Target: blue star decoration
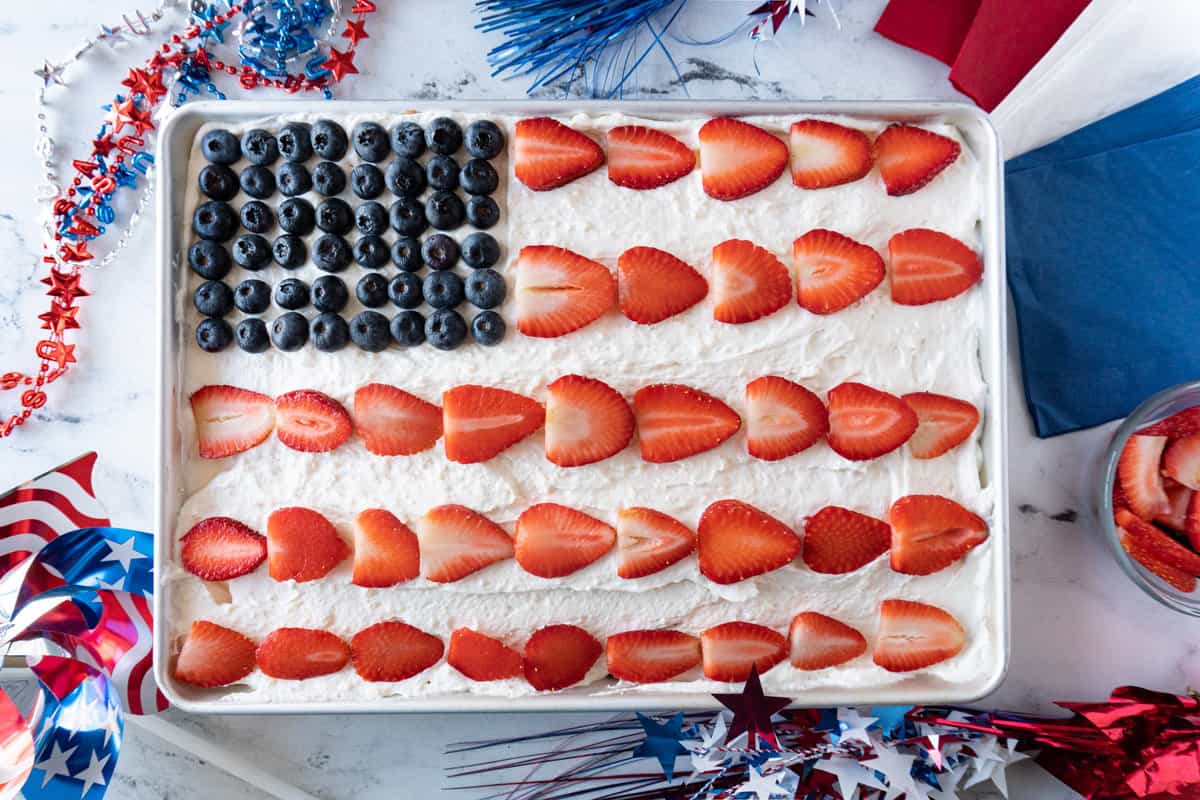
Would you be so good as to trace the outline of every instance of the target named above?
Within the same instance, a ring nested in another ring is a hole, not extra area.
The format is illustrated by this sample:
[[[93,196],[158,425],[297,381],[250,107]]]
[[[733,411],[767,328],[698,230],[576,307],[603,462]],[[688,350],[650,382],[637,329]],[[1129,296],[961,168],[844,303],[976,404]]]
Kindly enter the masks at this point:
[[[882,732],[885,738],[895,735],[898,728],[902,730],[905,723],[905,715],[912,710],[913,706],[879,706],[872,708],[870,713],[877,718],[877,725]]]
[[[217,7],[215,3],[208,3],[202,7],[198,5],[193,11],[193,22],[201,27],[199,38],[200,42],[210,41],[216,43],[224,43],[224,32],[232,23],[231,19],[221,23],[215,22],[215,18],[222,13]],[[207,28],[203,27],[205,23],[213,23]]]
[[[632,754],[637,758],[655,758],[661,765],[668,782],[673,781],[676,756],[685,755],[689,752],[681,743],[685,736],[682,729],[684,713],[678,712],[665,722],[661,722],[641,713],[637,713],[637,718],[645,732],[646,738]]]
[[[747,748],[755,749],[760,741],[773,749],[779,749],[778,737],[770,720],[772,716],[785,708],[791,701],[787,698],[764,696],[756,666],[752,666],[750,674],[741,694],[713,694],[715,699],[734,713],[726,741],[731,742],[743,733],[747,733]]]

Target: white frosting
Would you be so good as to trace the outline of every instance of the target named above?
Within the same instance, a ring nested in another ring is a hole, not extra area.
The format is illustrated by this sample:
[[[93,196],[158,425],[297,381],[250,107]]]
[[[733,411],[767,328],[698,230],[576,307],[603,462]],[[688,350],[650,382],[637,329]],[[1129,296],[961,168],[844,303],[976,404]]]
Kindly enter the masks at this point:
[[[978,352],[985,309],[980,288],[945,302],[914,308],[892,304],[886,283],[849,309],[830,316],[814,316],[793,303],[768,318],[744,326],[714,323],[709,300],[656,326],[639,326],[614,311],[581,331],[549,340],[517,334],[510,301],[500,309],[510,326],[506,341],[491,349],[468,343],[450,354],[425,346],[370,355],[350,346],[340,352],[244,353],[233,347],[217,355],[200,352],[189,338],[198,318],[190,303],[198,278],[192,274],[180,294],[185,343],[180,374],[183,398],[206,384],[228,383],[274,395],[302,387],[324,391],[351,409],[354,389],[372,381],[391,383],[438,404],[441,391],[464,382],[504,387],[544,401],[546,384],[563,374],[579,373],[602,379],[627,396],[650,382],[681,382],[705,390],[744,413],[744,384],[763,374],[780,374],[823,394],[841,381],[857,380],[894,393],[930,390],[970,400],[989,418]],[[802,532],[804,517],[831,503],[882,517],[894,499],[909,493],[944,494],[988,518],[994,497],[982,477],[979,436],[934,461],[915,460],[903,449],[870,462],[846,462],[823,443],[781,462],[762,462],[747,455],[744,430],[714,450],[671,464],[642,463],[635,442],[613,458],[581,468],[562,469],[545,460],[540,432],[482,465],[449,463],[440,446],[416,456],[383,458],[369,454],[357,438],[325,455],[289,451],[274,438],[245,453],[216,462],[198,458],[190,412],[183,409],[184,493],[176,537],[203,517],[226,514],[263,531],[272,508],[305,505],[326,514],[347,538],[358,510],[385,507],[410,523],[437,503],[462,503],[510,528],[523,508],[540,501],[560,502],[612,522],[621,507],[647,504],[694,526],[705,506],[721,498],[744,499]],[[994,554],[988,542],[951,567],[930,577],[902,576],[889,570],[886,556],[849,575],[814,574],[802,562],[726,588],[702,579],[694,557],[643,580],[620,580],[611,554],[571,576],[550,581],[526,574],[508,560],[451,585],[416,580],[387,590],[352,586],[349,559],[321,581],[276,583],[261,570],[222,586],[209,586],[171,562],[162,579],[173,642],[197,619],[208,619],[257,638],[282,625],[325,628],[347,638],[371,623],[396,617],[444,638],[457,626],[475,627],[519,647],[533,630],[550,623],[580,624],[598,637],[636,628],[675,628],[691,632],[739,618],[786,631],[795,612],[818,610],[856,626],[873,642],[880,600],[895,596],[933,603],[956,615],[968,632],[964,652],[923,674],[946,685],[971,683],[993,665],[1003,635],[987,621]],[[610,265],[628,246],[649,245],[671,251],[708,275],[711,247],[728,238],[748,238],[790,263],[791,241],[813,227],[830,227],[885,252],[891,234],[916,226],[936,228],[978,248],[981,183],[977,161],[964,143],[962,156],[923,190],[904,197],[888,197],[876,172],[850,185],[814,191],[793,188],[787,173],[761,192],[734,202],[715,201],[702,192],[699,171],[655,191],[633,191],[614,186],[602,169],[554,191],[533,192],[509,177],[505,158],[499,159],[501,224],[492,230],[503,246],[500,270],[513,286],[511,258],[526,244],[558,244]],[[523,680],[474,683],[443,662],[406,682],[363,682],[352,669],[302,682],[273,680],[256,671],[236,688],[195,694],[229,703],[370,699],[465,692],[515,696],[534,692]],[[844,666],[812,673],[780,664],[762,677],[766,690],[795,696],[814,687],[878,687],[904,679],[873,665],[868,654]],[[638,686],[606,679],[602,656],[580,692],[704,692],[724,687],[695,673],[669,683]],[[619,115],[578,116],[563,121],[602,140],[602,130],[633,120]],[[696,147],[700,120],[661,122],[638,119]],[[256,275],[273,284],[291,274],[311,282],[320,272],[311,265],[289,272],[272,265]],[[345,317],[358,312],[352,286],[367,271],[355,264],[342,273],[353,297]],[[763,117],[748,120],[783,135],[792,118]],[[876,133],[886,124],[833,118]],[[232,285],[253,275],[236,266],[227,280]],[[244,125],[278,130],[284,119]],[[962,142],[950,126],[928,126]],[[516,119],[496,119],[510,134]],[[449,114],[465,123],[479,115]],[[396,117],[371,117],[390,127]],[[194,152],[191,175],[203,162]]]

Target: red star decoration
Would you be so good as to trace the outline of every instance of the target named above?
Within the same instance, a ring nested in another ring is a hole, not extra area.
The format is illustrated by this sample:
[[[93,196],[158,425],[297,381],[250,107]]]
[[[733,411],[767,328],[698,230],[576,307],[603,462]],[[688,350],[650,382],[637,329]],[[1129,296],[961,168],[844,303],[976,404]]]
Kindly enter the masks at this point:
[[[65,261],[72,262],[81,262],[91,260],[94,256],[87,250],[88,240],[82,240],[77,242],[62,245],[59,252],[60,258]]]
[[[321,64],[322,68],[329,70],[332,74],[335,80],[340,81],[347,74],[355,74],[359,72],[353,63],[354,52],[352,49],[345,52],[341,52],[331,47],[329,58]]]
[[[764,696],[756,666],[752,666],[751,671],[741,694],[713,694],[716,700],[734,712],[734,716],[729,728],[726,740],[727,744],[733,741],[742,733],[747,733],[747,748],[756,749],[761,742],[775,749],[779,748],[778,738],[771,720],[772,716],[785,708],[791,702],[788,698]]]
[[[127,78],[122,81],[122,85],[130,89],[131,93],[141,93],[151,105],[157,102],[167,91],[162,81],[161,71],[153,70],[146,70],[130,68]]]
[[[111,134],[106,134],[92,141],[93,150],[95,155],[107,157],[110,152],[117,147],[113,141]]]
[[[127,123],[135,129],[136,135],[140,136],[147,130],[156,128],[151,119],[149,110],[142,110],[135,105],[127,116]]]
[[[64,342],[51,340],[38,341],[36,351],[39,357],[56,362],[60,371],[70,363],[77,363],[74,355],[75,345],[68,345]]]
[[[67,273],[57,270],[51,270],[50,275],[42,279],[42,283],[52,288],[46,293],[51,296],[60,298],[61,302],[66,305],[71,305],[76,298],[90,296],[88,292],[79,285],[81,277],[80,273]]]
[[[105,118],[105,122],[109,127],[112,135],[116,134],[127,124],[129,112],[136,111],[136,104],[131,96],[118,103],[115,99],[108,114]]]
[[[64,330],[71,329],[77,329],[81,326],[75,318],[79,311],[79,307],[69,307],[53,300],[50,311],[40,314],[38,318],[43,322],[42,327],[51,331],[56,335],[61,335]]]
[[[352,47],[357,45],[359,41],[366,38],[370,38],[365,29],[365,19],[353,20],[346,20],[346,28],[339,36],[349,39]]]

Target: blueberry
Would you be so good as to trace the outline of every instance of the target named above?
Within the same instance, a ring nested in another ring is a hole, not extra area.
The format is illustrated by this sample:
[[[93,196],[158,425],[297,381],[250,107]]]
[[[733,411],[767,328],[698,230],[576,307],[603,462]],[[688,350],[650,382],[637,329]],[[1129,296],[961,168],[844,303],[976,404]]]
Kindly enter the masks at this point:
[[[233,260],[247,270],[256,271],[266,266],[272,259],[271,246],[265,238],[258,234],[243,234],[237,238],[233,244],[232,249]]]
[[[275,287],[274,298],[276,305],[287,310],[297,310],[303,308],[309,304],[310,292],[308,285],[302,280],[297,278],[286,278]]]
[[[227,203],[215,200],[206,202],[197,207],[193,216],[193,228],[197,235],[204,239],[219,241],[226,241],[232,237],[238,226],[238,220],[232,209]]]
[[[428,226],[424,205],[417,199],[413,197],[403,197],[395,202],[389,209],[389,220],[392,227],[398,232],[407,236],[416,236],[423,232]]]
[[[267,328],[263,320],[256,318],[247,318],[238,323],[235,332],[237,343],[240,349],[249,353],[262,353],[270,347],[270,340]]]
[[[356,288],[356,297],[362,305],[371,308],[376,308],[388,303],[388,281],[382,274],[375,272],[364,275],[358,282]]]
[[[502,276],[494,270],[486,268],[472,271],[465,281],[465,294],[468,301],[480,309],[491,309],[501,304],[506,297],[506,285]]]
[[[414,272],[420,269],[423,264],[421,253],[421,246],[416,238],[407,236],[399,238],[393,245],[391,252],[392,260],[401,271]]]
[[[198,178],[198,184],[200,191],[211,199],[223,201],[230,201],[237,195],[239,188],[238,178],[234,171],[227,166],[219,164],[209,164],[201,169]]]
[[[338,161],[346,154],[348,147],[348,138],[344,129],[337,123],[331,120],[323,119],[318,121],[312,126],[310,139],[313,151],[323,159],[331,161]]]
[[[248,314],[260,314],[269,309],[271,301],[271,288],[266,282],[256,279],[248,279],[241,282],[234,291],[234,304],[242,312]]]
[[[380,236],[362,236],[357,239],[353,247],[355,261],[364,267],[371,269],[377,269],[387,264],[390,258],[388,244]]]
[[[416,160],[403,156],[399,156],[388,165],[385,175],[385,182],[389,190],[397,196],[414,197],[419,195],[426,189],[427,181],[425,172]]]
[[[447,117],[439,117],[431,121],[425,132],[425,142],[427,147],[435,153],[442,155],[452,155],[461,147],[463,140],[462,130],[457,123]]]
[[[385,188],[385,181],[383,173],[374,164],[360,164],[351,171],[350,182],[353,193],[361,199],[372,199],[381,195]]]
[[[303,240],[295,235],[285,234],[275,239],[272,248],[272,255],[276,263],[287,269],[294,269],[303,265],[307,259],[307,248]]]
[[[279,148],[277,140],[267,131],[260,129],[251,129],[244,134],[241,141],[241,150],[250,163],[256,165],[269,165],[274,163],[279,155]]]
[[[497,171],[488,161],[476,158],[469,161],[463,168],[459,177],[462,188],[468,193],[474,195],[487,195],[493,193],[498,186],[499,178]]]
[[[276,191],[276,181],[274,175],[268,167],[253,165],[243,170],[240,176],[241,190],[251,197],[259,199],[264,199],[271,196]]]
[[[418,307],[422,301],[422,281],[412,272],[402,272],[393,277],[388,286],[388,297],[397,307],[411,309]]]
[[[229,254],[221,244],[208,240],[203,240],[194,244],[189,248],[188,255],[189,264],[192,270],[201,277],[212,280],[220,280],[228,274],[231,268],[231,260]]]
[[[500,210],[497,204],[491,197],[475,195],[469,198],[466,207],[466,218],[474,227],[482,229],[492,228],[499,220]]]
[[[209,317],[223,317],[233,309],[234,296],[232,291],[228,285],[221,281],[210,280],[203,283],[196,289],[193,299],[196,310],[202,315]]]
[[[378,202],[368,202],[359,206],[355,212],[355,222],[360,232],[365,235],[380,235],[388,229],[388,217],[386,209]]]
[[[242,226],[249,232],[262,234],[270,230],[275,221],[273,213],[268,205],[258,200],[251,200],[242,206],[239,214]]]
[[[496,124],[488,120],[478,120],[467,127],[465,135],[465,141],[468,151],[473,157],[481,159],[491,159],[498,155],[503,149],[505,142],[505,136]]]
[[[313,185],[317,192],[326,196],[333,196],[341,193],[346,187],[346,177],[344,171],[336,164],[330,161],[322,161],[312,171]]]
[[[390,341],[389,321],[383,314],[370,310],[365,310],[356,315],[350,323],[350,337],[360,349],[370,352],[378,352],[387,348]]]
[[[390,149],[389,137],[386,130],[376,122],[361,122],[353,128],[352,139],[355,152],[365,161],[372,162],[381,162],[386,158]]]
[[[237,138],[227,130],[219,129],[207,132],[201,139],[201,152],[208,161],[218,164],[227,165],[235,163],[241,156],[240,145]]]
[[[316,349],[323,352],[332,352],[340,350],[345,346],[349,338],[349,329],[345,320],[340,316],[330,311],[319,315],[310,322],[310,336]]]
[[[435,309],[441,309],[454,308],[464,300],[464,288],[462,279],[455,273],[451,271],[435,271],[428,274],[424,280],[422,290],[425,301]]]
[[[271,326],[271,341],[277,349],[287,352],[298,350],[308,341],[308,323],[304,316],[294,311],[289,311],[276,318]]]
[[[425,202],[425,216],[433,227],[440,230],[453,230],[462,224],[464,217],[464,207],[460,198],[452,192],[440,191],[433,193]]]
[[[502,317],[494,311],[484,309],[472,319],[471,331],[474,338],[480,345],[491,346],[496,345],[503,339],[506,332],[506,325]]]
[[[322,231],[339,235],[347,235],[354,227],[354,215],[349,205],[339,198],[330,198],[323,201],[316,210],[316,219],[317,225]]]
[[[313,247],[313,261],[319,269],[329,272],[339,272],[345,269],[353,260],[353,252],[348,242],[340,236],[333,234],[326,234],[317,239]]]
[[[459,180],[459,166],[453,158],[448,156],[435,156],[426,163],[426,178],[430,187],[441,190],[452,190],[457,188]]]
[[[425,323],[425,334],[428,341],[436,348],[442,350],[452,350],[458,347],[465,339],[467,332],[466,323],[458,313],[449,309],[442,309],[434,312]]]
[[[314,230],[316,223],[316,215],[314,209],[307,199],[297,197],[292,197],[282,202],[278,207],[279,227],[286,232],[300,236],[306,236]]]
[[[231,342],[233,338],[233,333],[229,323],[222,319],[204,318],[197,326],[195,333],[197,343],[200,348],[208,352],[218,352],[226,348]]]
[[[304,123],[291,123],[283,128],[278,135],[278,146],[280,151],[288,161],[297,163],[307,161],[312,155],[312,151],[310,127]]]
[[[288,162],[278,167],[277,182],[279,192],[286,196],[294,196],[304,194],[312,189],[312,177],[304,164]]]
[[[451,269],[459,259],[460,251],[458,242],[448,235],[439,233],[428,237],[423,242],[421,252],[423,262],[435,270]]]
[[[331,275],[324,275],[316,279],[312,285],[312,303],[317,310],[323,312],[339,312],[348,304],[349,296],[345,283],[338,277]]]
[[[424,132],[418,124],[408,121],[398,123],[392,128],[390,134],[391,149],[398,155],[413,158],[421,155],[425,149]]]
[[[476,232],[467,236],[463,241],[461,247],[463,260],[471,267],[477,269],[491,267],[497,263],[501,254],[498,242],[490,233]]]
[[[425,319],[419,312],[411,310],[402,310],[391,321],[389,327],[393,340],[398,344],[405,347],[411,347],[421,344],[425,339]]]

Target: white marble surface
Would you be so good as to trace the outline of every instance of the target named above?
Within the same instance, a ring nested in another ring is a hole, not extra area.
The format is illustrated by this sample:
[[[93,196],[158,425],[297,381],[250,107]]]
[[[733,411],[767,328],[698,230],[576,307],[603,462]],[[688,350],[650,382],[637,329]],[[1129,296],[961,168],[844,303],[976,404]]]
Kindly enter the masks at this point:
[[[1013,365],[1010,447],[1014,554],[1012,666],[1007,680],[986,705],[1045,711],[1053,699],[1099,699],[1116,684],[1135,683],[1176,692],[1200,684],[1200,654],[1194,622],[1159,606],[1128,582],[1103,547],[1078,489],[1083,470],[1105,431],[1093,431],[1042,442],[1033,437]],[[91,448],[101,452],[97,488],[115,521],[144,528],[151,525],[153,454],[150,423],[154,408],[151,226],[147,220],[126,255],[108,269],[88,273],[85,285],[94,296],[82,302],[85,332],[76,339],[81,365],[50,391],[50,406],[34,425],[0,444],[0,486],[6,486]],[[441,747],[459,739],[512,734],[580,720],[580,715],[554,719],[518,715],[249,718],[231,716],[202,718],[173,713],[168,716],[182,728],[249,755],[259,764],[321,798],[428,796],[443,786]],[[946,67],[887,42],[870,31],[885,0],[842,0],[840,33],[823,16],[802,29],[793,20],[778,43],[758,48],[759,78],[753,73],[751,44],[741,38],[719,48],[674,47],[695,98],[959,99],[946,81]],[[0,94],[5,112],[4,156],[0,162],[0,368],[31,368],[32,321],[45,307],[33,199],[33,70],[46,58],[62,60],[80,40],[131,7],[64,0],[40,0],[36,3],[5,3],[0,12]],[[401,97],[463,99],[520,97],[524,83],[491,79],[482,54],[494,41],[475,32],[468,0],[382,3],[357,63],[362,73],[338,93],[344,98]],[[265,796],[206,763],[130,726],[112,798]],[[72,145],[86,141],[125,67],[147,54],[145,42],[102,51],[65,72],[72,89],[51,91],[51,124],[57,138]],[[716,33],[748,3],[694,0],[680,30],[699,38]],[[1021,768],[1011,777],[1011,797],[1050,800],[1074,795],[1033,768]],[[665,66],[656,61],[642,71],[634,96],[679,96],[682,92]],[[0,393],[0,408],[8,413],[14,399]],[[66,147],[59,163],[84,153]]]

